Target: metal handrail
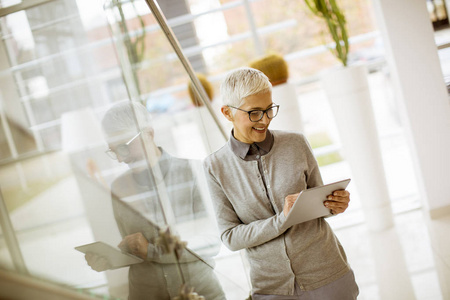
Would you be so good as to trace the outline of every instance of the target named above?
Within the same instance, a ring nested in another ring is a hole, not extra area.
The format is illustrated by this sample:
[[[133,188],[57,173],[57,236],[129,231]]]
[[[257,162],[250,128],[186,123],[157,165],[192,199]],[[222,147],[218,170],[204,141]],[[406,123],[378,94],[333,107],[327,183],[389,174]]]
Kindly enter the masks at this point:
[[[169,42],[179,58],[182,64],[189,76],[191,80],[193,85],[193,89],[196,95],[208,110],[211,116],[218,127],[224,138],[227,139],[228,135],[226,131],[221,124],[213,110],[208,98],[207,94],[200,81],[197,77],[190,63],[187,59],[182,50],[172,30],[168,25],[166,20],[163,14],[156,1],[152,0],[146,0],[147,5],[148,5],[155,17],[155,18],[160,25]]]

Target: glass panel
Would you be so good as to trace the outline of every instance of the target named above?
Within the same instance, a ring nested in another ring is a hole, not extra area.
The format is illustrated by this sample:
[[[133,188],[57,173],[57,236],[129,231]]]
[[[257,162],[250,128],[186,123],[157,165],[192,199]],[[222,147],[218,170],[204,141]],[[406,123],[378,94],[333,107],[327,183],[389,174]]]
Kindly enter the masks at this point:
[[[224,140],[213,121],[204,107],[194,107],[187,92],[188,78],[182,65],[174,57],[173,50],[164,48],[167,42],[161,30],[147,35],[145,44],[149,49],[150,55],[142,61],[137,59],[136,48],[135,31],[123,31],[124,27],[116,23],[118,19],[113,19],[112,26],[114,32],[124,44],[117,45],[124,71],[131,71],[124,78],[138,79],[139,87],[130,86],[136,83],[132,80],[128,81],[130,91],[136,90],[141,100],[152,114],[153,122],[152,126],[153,134],[151,144],[157,145],[163,154],[159,159],[160,171],[167,177],[166,186],[157,188],[156,193],[167,190],[167,201],[160,199],[160,205],[166,218],[162,225],[169,224],[179,235],[182,240],[187,240],[189,248],[193,250],[192,255],[201,257],[205,261],[183,264],[179,275],[175,270],[164,272],[167,281],[173,283],[167,287],[171,292],[178,291],[181,281],[192,287],[195,291],[209,299],[221,299],[225,290],[245,298],[248,294],[248,287],[236,287],[236,283],[213,269],[213,257],[218,255],[221,248],[221,244],[217,234],[211,206],[199,159],[204,157],[212,148],[223,144]],[[130,13],[137,10],[125,4],[110,11],[108,16],[138,18]],[[140,17],[147,22],[146,27],[155,22],[154,17],[147,14]],[[215,140],[211,140],[204,132],[205,127],[216,133]],[[238,255],[237,260],[232,260],[229,265],[242,266],[241,259]],[[152,163],[151,172],[156,179],[159,171]],[[178,258],[183,262],[187,258],[182,256]],[[165,208],[164,202],[172,204]],[[171,168],[167,164],[167,160],[171,161]],[[149,216],[150,220],[154,220],[156,216]],[[126,24],[133,23],[128,19]],[[148,84],[141,84],[147,80]],[[151,55],[154,50],[155,56]],[[154,198],[151,202],[156,203]],[[208,278],[208,282],[203,282]]]
[[[95,22],[90,21],[88,13],[80,15],[76,1],[50,1],[50,2],[10,14],[0,19],[2,34],[1,52],[5,54],[1,64],[2,70],[12,68],[0,74],[2,85],[2,95],[5,100],[4,107],[12,124],[13,136],[19,156],[56,149],[61,143],[58,125],[62,113],[70,110],[89,106],[97,109],[112,101],[127,99],[126,91],[117,62],[103,11]],[[21,135],[31,140],[27,144]],[[96,9],[89,9],[90,14]]]
[[[36,149],[47,154],[25,159],[23,152],[18,153],[21,160],[2,165],[2,188],[26,268],[32,276],[65,285],[87,294],[106,295],[123,299],[151,295],[156,299],[171,299],[179,294],[183,283],[208,299],[247,298],[249,291],[247,280],[236,281],[237,276],[224,275],[233,266],[245,277],[246,271],[243,267],[240,255],[227,255],[217,264],[214,258],[224,256],[203,174],[200,159],[223,144],[225,140],[206,108],[195,106],[188,93],[189,78],[144,1],[124,4],[124,10],[112,19],[111,28],[117,43],[112,45],[107,25],[88,27],[89,21],[77,14],[72,1],[55,1],[2,18],[3,48],[10,60],[3,67],[12,70],[1,74],[16,86],[18,92],[15,99],[2,99],[2,105],[12,107],[6,112],[9,117],[13,107],[19,107],[25,117],[19,125],[26,129]],[[111,258],[106,266],[101,263],[106,253],[84,255],[74,247],[99,242],[111,246],[120,254],[121,250],[141,258],[144,262],[117,268]],[[134,109],[124,114],[131,105],[130,99],[139,104],[149,119],[147,123]],[[107,119],[115,102],[125,104],[112,119]],[[13,138],[23,149],[27,139],[12,130]],[[105,152],[109,148],[119,154],[118,160],[111,160]],[[129,34],[133,50],[123,43],[122,33]],[[144,23],[145,41],[141,44],[139,34]],[[14,29],[13,22],[23,22],[22,31]],[[2,255],[2,267],[9,264],[7,255]],[[127,19],[127,29],[118,33],[115,29],[124,30],[122,17]],[[180,238],[178,244],[169,243],[175,236]],[[139,47],[145,47],[144,55],[139,57]],[[116,51],[122,65],[118,69]],[[187,242],[188,248],[181,247],[181,241]],[[169,250],[178,245],[180,252]],[[165,236],[169,227],[173,236]],[[3,245],[0,251],[8,253]],[[15,49],[14,44],[24,45]]]
[[[75,46],[80,47],[86,44],[87,41],[83,26],[81,26],[80,16],[77,12],[77,6],[75,1],[70,2],[64,1],[49,1],[48,3],[11,14],[4,17],[4,39],[6,43],[17,45],[11,50],[14,58],[13,65],[19,65],[30,61],[73,49]],[[41,8],[45,6],[46,8],[45,13]]]

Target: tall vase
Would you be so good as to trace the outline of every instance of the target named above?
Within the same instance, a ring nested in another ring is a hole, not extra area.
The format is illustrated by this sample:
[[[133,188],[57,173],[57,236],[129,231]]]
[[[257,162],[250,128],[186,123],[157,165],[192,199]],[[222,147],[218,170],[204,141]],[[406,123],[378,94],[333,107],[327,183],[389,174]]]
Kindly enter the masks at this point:
[[[345,160],[349,163],[363,208],[367,226],[369,230],[376,231],[384,230],[393,226],[393,217],[383,164],[379,142],[369,89],[366,65],[360,64],[326,72],[321,77],[322,86],[326,94],[333,112],[341,141]]]
[[[276,129],[294,131],[304,132],[303,127],[303,122],[297,95],[295,90],[295,86],[289,83],[286,83],[277,85],[272,88],[272,99],[274,103],[280,105],[278,116],[272,120],[270,125],[270,129]]]

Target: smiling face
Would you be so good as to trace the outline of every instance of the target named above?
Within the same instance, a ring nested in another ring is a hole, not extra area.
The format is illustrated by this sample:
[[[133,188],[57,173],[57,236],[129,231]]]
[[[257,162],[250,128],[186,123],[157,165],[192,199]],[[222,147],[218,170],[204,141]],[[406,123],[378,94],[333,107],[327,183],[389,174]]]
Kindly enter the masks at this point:
[[[236,110],[234,116],[232,112],[233,108],[222,106],[222,112],[226,118],[233,123],[234,131],[234,137],[238,140],[245,143],[250,144],[257,142],[261,142],[265,140],[268,128],[271,121],[265,113],[262,119],[257,122],[250,121],[248,113],[240,110]],[[259,109],[260,110],[265,110],[273,105],[271,92],[265,92],[267,93],[255,94],[244,98],[244,103],[239,108],[247,111]]]

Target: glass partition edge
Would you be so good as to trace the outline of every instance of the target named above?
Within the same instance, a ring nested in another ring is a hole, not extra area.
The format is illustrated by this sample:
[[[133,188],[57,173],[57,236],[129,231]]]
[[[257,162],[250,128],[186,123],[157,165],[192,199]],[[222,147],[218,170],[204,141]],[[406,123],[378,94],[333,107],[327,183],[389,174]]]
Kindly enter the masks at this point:
[[[211,116],[218,127],[225,140],[227,139],[228,135],[218,119],[211,106],[208,100],[207,102],[208,97],[205,90],[197,77],[194,72],[192,67],[183,52],[174,34],[169,26],[156,1],[152,0],[147,0],[145,1],[154,15],[156,20],[160,25],[164,33],[180,60],[180,61],[188,74],[192,82],[194,91],[205,106],[208,110]]]

